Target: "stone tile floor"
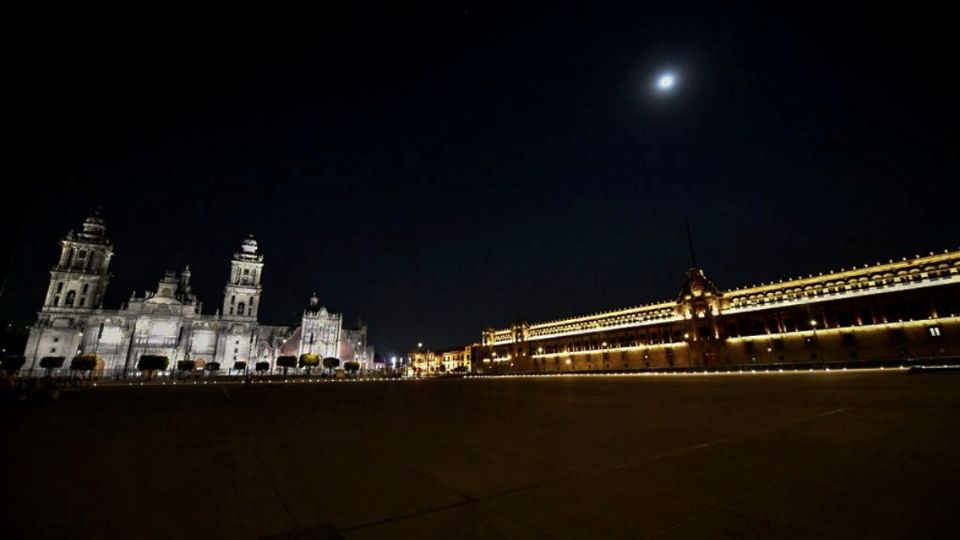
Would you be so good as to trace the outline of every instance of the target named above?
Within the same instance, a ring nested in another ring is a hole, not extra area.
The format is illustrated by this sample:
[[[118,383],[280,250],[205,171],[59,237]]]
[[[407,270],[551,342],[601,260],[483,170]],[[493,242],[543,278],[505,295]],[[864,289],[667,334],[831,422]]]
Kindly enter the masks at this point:
[[[887,538],[951,536],[957,528],[960,475],[954,463],[960,447],[960,373],[912,375],[890,370],[830,373],[537,378],[375,382],[351,384],[160,387],[100,387],[64,392],[57,403],[2,404],[4,483],[3,520],[11,538],[590,538]]]

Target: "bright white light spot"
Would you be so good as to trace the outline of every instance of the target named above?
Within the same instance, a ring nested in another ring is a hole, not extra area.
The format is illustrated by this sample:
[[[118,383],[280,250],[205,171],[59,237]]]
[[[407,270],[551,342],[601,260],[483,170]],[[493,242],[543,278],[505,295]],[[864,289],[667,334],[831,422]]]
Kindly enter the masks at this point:
[[[671,73],[667,73],[660,75],[657,81],[657,87],[661,90],[668,90],[673,88],[676,82],[675,76]]]

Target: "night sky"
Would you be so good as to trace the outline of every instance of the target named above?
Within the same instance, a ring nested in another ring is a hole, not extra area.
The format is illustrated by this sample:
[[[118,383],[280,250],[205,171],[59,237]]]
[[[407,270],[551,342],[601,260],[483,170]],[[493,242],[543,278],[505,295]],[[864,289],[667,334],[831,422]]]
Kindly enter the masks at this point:
[[[8,186],[22,180],[26,189],[7,188],[7,202],[29,209],[0,307],[0,317],[30,323],[40,307],[59,239],[100,205],[116,252],[105,308],[115,308],[134,291],[153,290],[166,269],[192,268],[195,286],[209,314],[221,305],[230,256],[250,232],[259,240],[265,261],[261,322],[294,325],[312,291],[350,325],[362,316],[380,354],[400,354],[422,341],[432,349],[479,340],[481,327],[562,317],[672,298],[690,261],[683,222],[689,217],[700,265],[723,288],[959,246],[956,43],[944,14],[858,7],[813,9],[803,2],[778,13],[763,7],[730,9],[662,3],[626,6],[492,3],[369,4],[356,12],[89,12],[26,13],[8,20],[6,82],[13,134]],[[672,68],[679,83],[669,95],[652,91],[655,76]]]

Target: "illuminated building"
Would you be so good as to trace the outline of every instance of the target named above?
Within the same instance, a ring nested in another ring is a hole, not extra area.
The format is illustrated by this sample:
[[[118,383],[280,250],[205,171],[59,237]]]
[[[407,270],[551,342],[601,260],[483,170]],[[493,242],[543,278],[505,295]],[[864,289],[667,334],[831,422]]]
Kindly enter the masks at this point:
[[[334,357],[339,357],[339,351],[342,328],[342,315],[328,312],[325,307],[320,305],[315,293],[311,298],[308,305],[303,314],[300,329],[295,335],[295,341],[299,343],[299,348],[294,355],[299,356],[303,354],[315,354],[321,358]]]
[[[369,345],[367,333],[367,325],[361,322],[354,328],[342,328],[339,343],[339,353],[337,357],[342,361],[341,366],[346,363],[353,361],[359,363],[363,371],[369,370],[375,368],[374,364],[375,352],[373,347]]]
[[[440,356],[436,353],[429,350],[418,350],[409,352],[410,365],[415,375],[420,376],[424,376],[439,373],[440,363]]]
[[[474,351],[478,344],[472,344],[465,346],[452,348],[439,351],[429,351],[417,350],[409,353],[412,368],[416,376],[429,376],[450,373],[470,373]]]
[[[676,299],[602,313],[534,324],[520,321],[508,328],[483,330],[482,349],[475,354],[475,370],[485,373],[583,371],[684,367],[703,368],[750,364],[825,363],[877,361],[916,358],[934,358],[960,355],[960,250],[926,255],[723,291],[698,268],[688,269]]]
[[[356,330],[343,329],[341,315],[327,312],[313,295],[298,326],[275,326],[259,324],[258,315],[262,292],[261,280],[264,263],[257,241],[251,236],[243,241],[240,250],[231,258],[229,276],[224,289],[223,308],[212,314],[202,314],[202,304],[192,291],[190,266],[179,272],[167,271],[155,290],[138,297],[135,292],[118,310],[103,309],[102,299],[110,280],[109,266],[113,253],[113,244],[107,239],[105,222],[98,214],[86,219],[81,233],[69,232],[62,241],[60,258],[51,271],[50,283],[37,321],[30,329],[24,353],[26,360],[22,373],[38,373],[39,360],[47,355],[65,357],[64,371],[68,368],[70,359],[81,353],[95,354],[101,361],[96,371],[106,374],[117,374],[134,370],[141,355],[146,354],[168,356],[172,368],[178,360],[194,360],[201,364],[216,361],[224,372],[243,362],[251,370],[257,362],[268,362],[272,368],[277,356],[312,352],[323,357],[339,355],[344,348],[343,339],[350,339],[349,349],[365,369],[374,356],[366,341],[366,327]]]

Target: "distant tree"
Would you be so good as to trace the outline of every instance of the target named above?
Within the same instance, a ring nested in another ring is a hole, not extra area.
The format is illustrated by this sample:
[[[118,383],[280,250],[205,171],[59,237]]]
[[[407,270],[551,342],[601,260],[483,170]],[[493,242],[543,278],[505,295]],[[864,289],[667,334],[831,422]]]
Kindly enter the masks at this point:
[[[269,371],[270,367],[269,362],[265,361],[260,361],[255,364],[255,371],[261,374],[261,375],[265,372]]]
[[[307,375],[309,376],[313,367],[317,367],[320,363],[320,357],[315,354],[310,353],[306,353],[299,356],[299,366],[306,369]]]
[[[13,375],[24,365],[26,360],[24,356],[18,356],[10,355],[12,356],[7,356],[2,359],[2,365],[0,369],[6,371],[8,375]]]
[[[193,360],[182,360],[177,362],[177,370],[180,375],[188,374],[192,375],[196,367],[196,362]]]
[[[75,357],[71,360],[70,367],[71,371],[80,372],[81,376],[84,374],[92,375],[93,370],[96,368],[100,360],[98,356],[91,354],[83,354]]]
[[[351,374],[356,374],[360,369],[360,363],[355,361],[348,361],[344,363],[344,370]]]
[[[40,367],[46,370],[46,376],[50,375],[52,370],[61,368],[65,362],[65,358],[60,356],[48,356],[41,358],[40,363],[39,362]]]
[[[205,369],[211,376],[215,376],[218,371],[219,371],[221,366],[218,362],[210,362],[205,365]]]
[[[247,362],[243,361],[236,361],[238,362],[234,362],[233,369],[238,372],[246,372],[247,368]]]
[[[137,365],[137,369],[147,374],[147,379],[151,380],[155,371],[161,371],[167,369],[169,362],[169,358],[161,355],[142,355],[139,360]]]
[[[323,359],[322,363],[324,368],[325,368],[332,373],[334,369],[340,365],[340,359],[333,357],[328,357]]]
[[[283,375],[286,376],[289,368],[295,368],[297,364],[297,357],[293,356],[279,356],[276,361],[276,365],[283,368]]]

